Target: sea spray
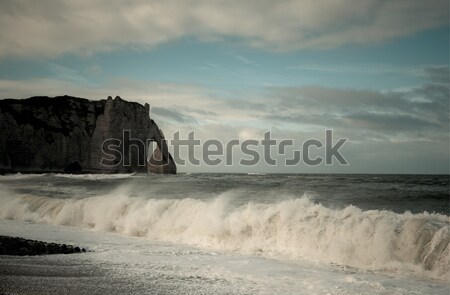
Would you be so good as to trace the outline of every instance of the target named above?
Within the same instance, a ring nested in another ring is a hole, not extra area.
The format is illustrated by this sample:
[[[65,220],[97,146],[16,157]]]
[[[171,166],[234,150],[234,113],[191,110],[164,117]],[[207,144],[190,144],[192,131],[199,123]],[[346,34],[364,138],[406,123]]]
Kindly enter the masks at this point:
[[[294,259],[307,259],[350,266],[364,269],[400,271],[420,273],[428,277],[446,279],[449,274],[449,241],[450,217],[442,214],[419,213],[415,214],[408,212],[400,214],[389,211],[371,210],[364,211],[354,206],[348,206],[342,209],[331,209],[312,201],[307,197],[287,199],[271,203],[248,202],[243,205],[233,206],[230,200],[237,192],[226,192],[206,201],[192,198],[176,199],[158,199],[128,196],[126,189],[121,188],[107,195],[75,199],[64,199],[12,193],[2,187],[1,192],[0,218],[23,220],[115,232],[136,236],[142,236],[157,240],[194,245],[214,249],[235,251],[248,254],[287,257]]]

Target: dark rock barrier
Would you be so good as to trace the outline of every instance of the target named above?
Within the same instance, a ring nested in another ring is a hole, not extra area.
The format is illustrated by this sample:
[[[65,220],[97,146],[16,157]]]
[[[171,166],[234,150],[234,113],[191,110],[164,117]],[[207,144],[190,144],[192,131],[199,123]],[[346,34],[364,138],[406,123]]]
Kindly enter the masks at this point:
[[[16,237],[0,236],[0,255],[12,255],[17,256],[34,255],[57,254],[66,254],[79,253],[86,252],[86,250],[77,246],[70,245],[64,244],[50,243],[34,240],[25,239]]]

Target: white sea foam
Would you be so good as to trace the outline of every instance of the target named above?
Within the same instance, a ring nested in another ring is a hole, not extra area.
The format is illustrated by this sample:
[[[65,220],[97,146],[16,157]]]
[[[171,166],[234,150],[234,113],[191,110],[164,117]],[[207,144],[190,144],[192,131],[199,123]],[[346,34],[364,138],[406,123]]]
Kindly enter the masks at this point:
[[[56,174],[53,176],[63,178],[77,179],[90,180],[113,179],[118,179],[129,178],[135,176],[135,175],[136,174],[133,173],[129,174]]]
[[[364,269],[411,272],[433,278],[448,279],[449,271],[450,216],[425,213],[416,214],[408,213],[399,214],[388,211],[363,211],[352,205],[340,210],[331,209],[314,203],[306,197],[265,204],[251,202],[239,207],[232,206],[226,193],[208,201],[188,198],[175,200],[171,199],[150,199],[142,197],[129,197],[123,189],[107,195],[78,199],[62,199],[24,195],[14,195],[1,187],[0,218],[23,220],[117,232],[137,236],[145,236],[151,239],[194,245],[216,249],[295,259],[309,259],[351,266]]]
[[[22,174],[19,172],[20,173],[2,175],[0,176],[0,180],[10,180],[23,179],[34,178],[44,176],[49,174]]]

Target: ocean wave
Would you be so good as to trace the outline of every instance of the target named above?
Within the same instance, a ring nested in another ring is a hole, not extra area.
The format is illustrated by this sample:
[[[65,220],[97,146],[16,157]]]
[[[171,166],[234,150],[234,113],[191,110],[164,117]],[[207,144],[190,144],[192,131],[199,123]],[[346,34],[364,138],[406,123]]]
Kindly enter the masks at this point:
[[[75,179],[92,180],[113,179],[119,179],[128,178],[132,177],[136,175],[135,173],[131,173],[129,174],[57,174],[53,175],[56,177],[65,178]]]
[[[0,180],[18,180],[31,178],[35,178],[44,176],[49,175],[45,173],[41,174],[23,174],[19,172],[20,173],[8,174],[4,175],[0,175]]]
[[[338,210],[328,208],[313,202],[306,197],[266,204],[250,202],[241,206],[233,206],[227,194],[208,201],[188,198],[184,199],[152,199],[137,197],[130,197],[122,190],[103,196],[98,196],[81,199],[62,199],[14,194],[2,189],[1,196],[0,218],[22,220],[116,232],[158,240],[181,243],[222,250],[237,251],[243,253],[295,259],[308,259],[372,270],[411,272],[438,279],[447,279],[449,274],[450,243],[450,216],[426,213],[414,214],[408,212],[400,214],[389,211],[369,210],[365,211],[353,206]]]

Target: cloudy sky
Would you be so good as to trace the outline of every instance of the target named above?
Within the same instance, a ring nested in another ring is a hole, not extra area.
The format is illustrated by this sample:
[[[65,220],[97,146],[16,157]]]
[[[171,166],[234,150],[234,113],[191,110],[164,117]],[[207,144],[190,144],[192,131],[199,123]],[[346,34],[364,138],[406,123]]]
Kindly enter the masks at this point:
[[[310,167],[303,164],[287,167],[280,160],[278,166],[258,165],[253,167],[190,165],[179,167],[179,171],[233,172],[418,173],[449,173],[449,4],[447,0],[312,0],[186,1],[112,0],[90,1],[25,1],[0,1],[0,97],[20,98],[39,95],[70,95],[95,99],[119,95],[124,99],[151,103],[151,114],[170,140],[178,130],[183,138],[193,129],[201,140],[215,138],[225,143],[231,139],[260,139],[268,129],[276,139],[294,139],[299,149],[303,141],[312,138],[324,141],[325,129],[333,129],[335,138],[349,138],[340,150],[350,165],[322,165]],[[319,148],[317,155],[324,155]]]

